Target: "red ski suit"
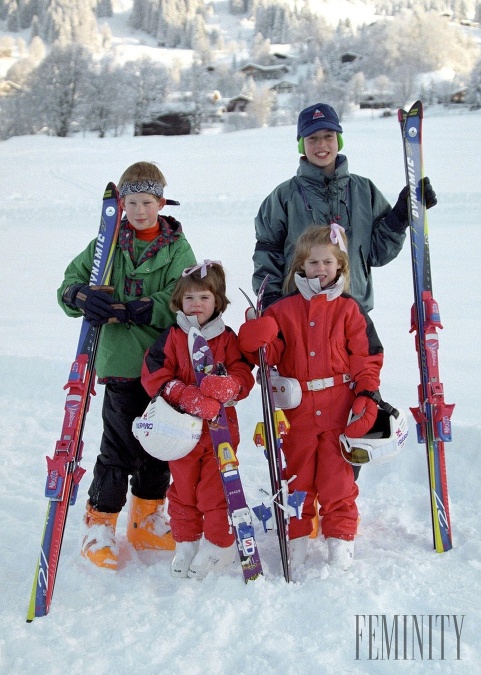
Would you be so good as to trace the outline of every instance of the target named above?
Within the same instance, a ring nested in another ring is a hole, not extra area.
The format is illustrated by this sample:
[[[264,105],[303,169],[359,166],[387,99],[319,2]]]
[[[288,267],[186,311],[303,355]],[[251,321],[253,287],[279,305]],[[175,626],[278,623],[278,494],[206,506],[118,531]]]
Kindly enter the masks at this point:
[[[201,439],[196,446],[186,457],[169,462],[173,482],[167,492],[169,503],[168,509],[172,534],[175,541],[179,542],[199,540],[203,533],[207,540],[220,547],[230,546],[236,540],[227,519],[227,505],[220,475],[207,423],[204,422]],[[197,383],[189,355],[187,334],[179,326],[175,325],[167,329],[146,353],[142,370],[141,382],[151,397],[168,381],[177,379],[188,385]],[[228,373],[242,386],[237,400],[245,398],[254,385],[251,367],[244,359],[239,349],[236,335],[228,326],[221,333],[208,341],[216,363],[224,363]],[[226,410],[234,451],[239,443],[239,432],[236,411],[233,406],[227,406]],[[222,322],[218,316],[216,322]]]
[[[358,494],[352,468],[341,456],[338,436],[344,432],[355,393],[365,389],[375,391],[380,387],[379,375],[383,360],[383,349],[371,320],[352,297],[346,294],[330,299],[324,294],[317,294],[307,301],[301,293],[297,292],[278,301],[267,308],[264,314],[274,317],[279,328],[278,336],[267,348],[268,365],[277,366],[281,376],[296,378],[303,387],[302,401],[297,408],[284,411],[291,426],[283,444],[287,478],[296,477],[290,484],[290,490],[299,490],[307,492],[301,520],[291,517],[289,531],[291,539],[311,534],[314,503],[316,495],[320,505],[321,527],[324,536],[352,540],[357,532],[358,512],[355,501]],[[341,383],[319,391],[305,391],[306,383],[312,380],[350,374],[351,383]],[[251,360],[256,360],[254,354],[245,354]]]

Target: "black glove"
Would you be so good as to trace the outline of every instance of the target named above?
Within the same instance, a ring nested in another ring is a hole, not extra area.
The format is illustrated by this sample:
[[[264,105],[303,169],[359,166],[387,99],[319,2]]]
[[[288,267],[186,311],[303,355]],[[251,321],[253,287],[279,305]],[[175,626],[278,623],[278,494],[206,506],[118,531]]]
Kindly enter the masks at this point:
[[[134,323],[138,325],[148,324],[152,321],[153,301],[147,297],[125,303],[121,302],[112,296],[113,287],[101,286],[93,286],[78,284],[67,288],[63,295],[64,302],[81,310],[92,326],[98,326],[108,323]]]
[[[424,177],[422,183],[423,181],[424,195],[424,202],[427,209],[429,209],[437,204],[437,199],[436,194],[432,186],[428,177]]]
[[[138,325],[150,324],[152,319],[153,305],[152,299],[148,297],[145,297],[138,300],[130,301],[125,304],[126,312],[126,321],[129,323],[134,323]]]
[[[130,301],[126,303],[122,303],[119,301],[115,301],[111,306],[109,323],[134,323],[138,325],[149,324],[152,318],[153,302],[150,298],[146,297],[138,300]]]
[[[67,288],[68,298],[63,297],[71,304],[75,305],[85,316],[86,320],[90,322],[93,326],[98,326],[106,323],[115,316],[114,311],[115,306],[119,304],[118,300],[112,297],[113,288],[105,286],[100,286],[78,285],[80,286]]]
[[[398,200],[391,211],[386,218],[386,222],[393,231],[401,233],[405,230],[408,224],[408,198],[410,190],[409,186],[405,186],[399,194]],[[424,200],[427,210],[438,203],[435,192],[428,177],[422,179]]]

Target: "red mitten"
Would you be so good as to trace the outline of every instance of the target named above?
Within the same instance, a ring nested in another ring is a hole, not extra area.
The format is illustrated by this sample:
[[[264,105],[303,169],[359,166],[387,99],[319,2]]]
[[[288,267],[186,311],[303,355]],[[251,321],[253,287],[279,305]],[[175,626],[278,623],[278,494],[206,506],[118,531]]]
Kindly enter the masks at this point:
[[[238,337],[238,341],[241,351],[249,353],[254,353],[261,347],[272,342],[277,337],[279,330],[278,326],[274,318],[270,316],[264,316],[254,320],[250,320],[240,326]]]
[[[194,385],[187,385],[183,391],[179,403],[179,407],[186,412],[192,415],[205,419],[210,420],[216,417],[220,410],[220,403],[215,399],[210,397],[204,396],[198,387]]]
[[[167,382],[162,391],[162,396],[166,402],[175,407],[178,407],[182,394],[186,387],[186,386],[182,381],[178,380],[172,380]]]
[[[236,398],[240,391],[240,386],[234,378],[228,375],[218,375],[212,374],[204,377],[199,387],[202,394],[215,399],[221,403],[225,403]]]
[[[376,420],[378,411],[376,402],[369,397],[360,395],[354,401],[352,407],[352,412],[354,416],[353,420],[345,429],[344,434],[349,438],[360,438],[366,434],[373,427]]]

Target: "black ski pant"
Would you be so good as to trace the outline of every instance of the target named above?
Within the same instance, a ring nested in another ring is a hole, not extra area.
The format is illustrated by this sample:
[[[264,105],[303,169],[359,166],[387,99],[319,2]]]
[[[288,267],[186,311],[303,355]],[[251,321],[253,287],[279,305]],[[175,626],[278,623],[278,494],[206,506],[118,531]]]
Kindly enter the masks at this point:
[[[99,512],[118,513],[126,503],[129,475],[132,494],[143,499],[164,499],[170,482],[169,463],[154,458],[147,453],[132,433],[132,424],[135,417],[142,415],[150,399],[139,380],[119,383],[110,383],[106,385],[102,409],[103,431],[99,454],[94,469],[93,480],[88,492],[90,505]]]

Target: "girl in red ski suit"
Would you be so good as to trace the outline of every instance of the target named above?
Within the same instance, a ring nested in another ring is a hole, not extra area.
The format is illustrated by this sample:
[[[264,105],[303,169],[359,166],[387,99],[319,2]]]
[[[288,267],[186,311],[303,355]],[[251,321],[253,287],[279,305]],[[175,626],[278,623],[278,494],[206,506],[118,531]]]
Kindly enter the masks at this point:
[[[172,295],[172,307],[177,313],[177,324],[165,330],[145,355],[141,379],[143,386],[151,397],[159,392],[167,402],[185,412],[207,419],[213,419],[219,411],[221,403],[225,403],[234,451],[240,442],[236,411],[230,401],[244,399],[253,387],[252,367],[241,354],[235,332],[223,323],[222,314],[229,302],[225,295],[225,278],[221,264],[205,261],[203,265],[197,265],[184,271]],[[208,551],[233,547],[235,537],[228,523],[226,502],[219,470],[207,424],[204,422],[201,439],[187,456],[169,463],[173,481],[167,492],[171,531],[176,544],[177,567],[172,569],[173,576],[196,576],[202,579],[203,573],[191,574],[190,566],[202,535],[211,545]],[[188,349],[188,331],[193,325],[199,328],[208,341],[216,363],[222,363],[227,370],[228,376],[207,375],[198,388]],[[187,552],[188,561],[181,564],[183,542],[196,543]]]
[[[326,538],[353,540],[357,532],[358,513],[356,502],[358,491],[352,468],[341,456],[339,438],[342,433],[354,438],[361,436],[371,428],[377,416],[377,407],[373,400],[362,395],[362,391],[374,392],[380,387],[379,375],[383,360],[383,350],[371,320],[356,300],[346,293],[349,271],[343,228],[334,225],[330,227],[311,226],[299,238],[290,275],[286,284],[294,283],[298,290],[268,306],[261,318],[248,321],[239,329],[239,346],[250,362],[258,363],[257,350],[263,344],[267,344],[267,359],[270,366],[276,366],[281,376],[298,379],[302,389],[302,400],[298,407],[284,411],[291,427],[283,442],[287,478],[296,477],[289,485],[289,490],[307,491],[301,519],[290,518],[289,535],[291,540],[306,537],[311,533],[317,495],[322,532]],[[363,416],[346,428],[351,408]]]

